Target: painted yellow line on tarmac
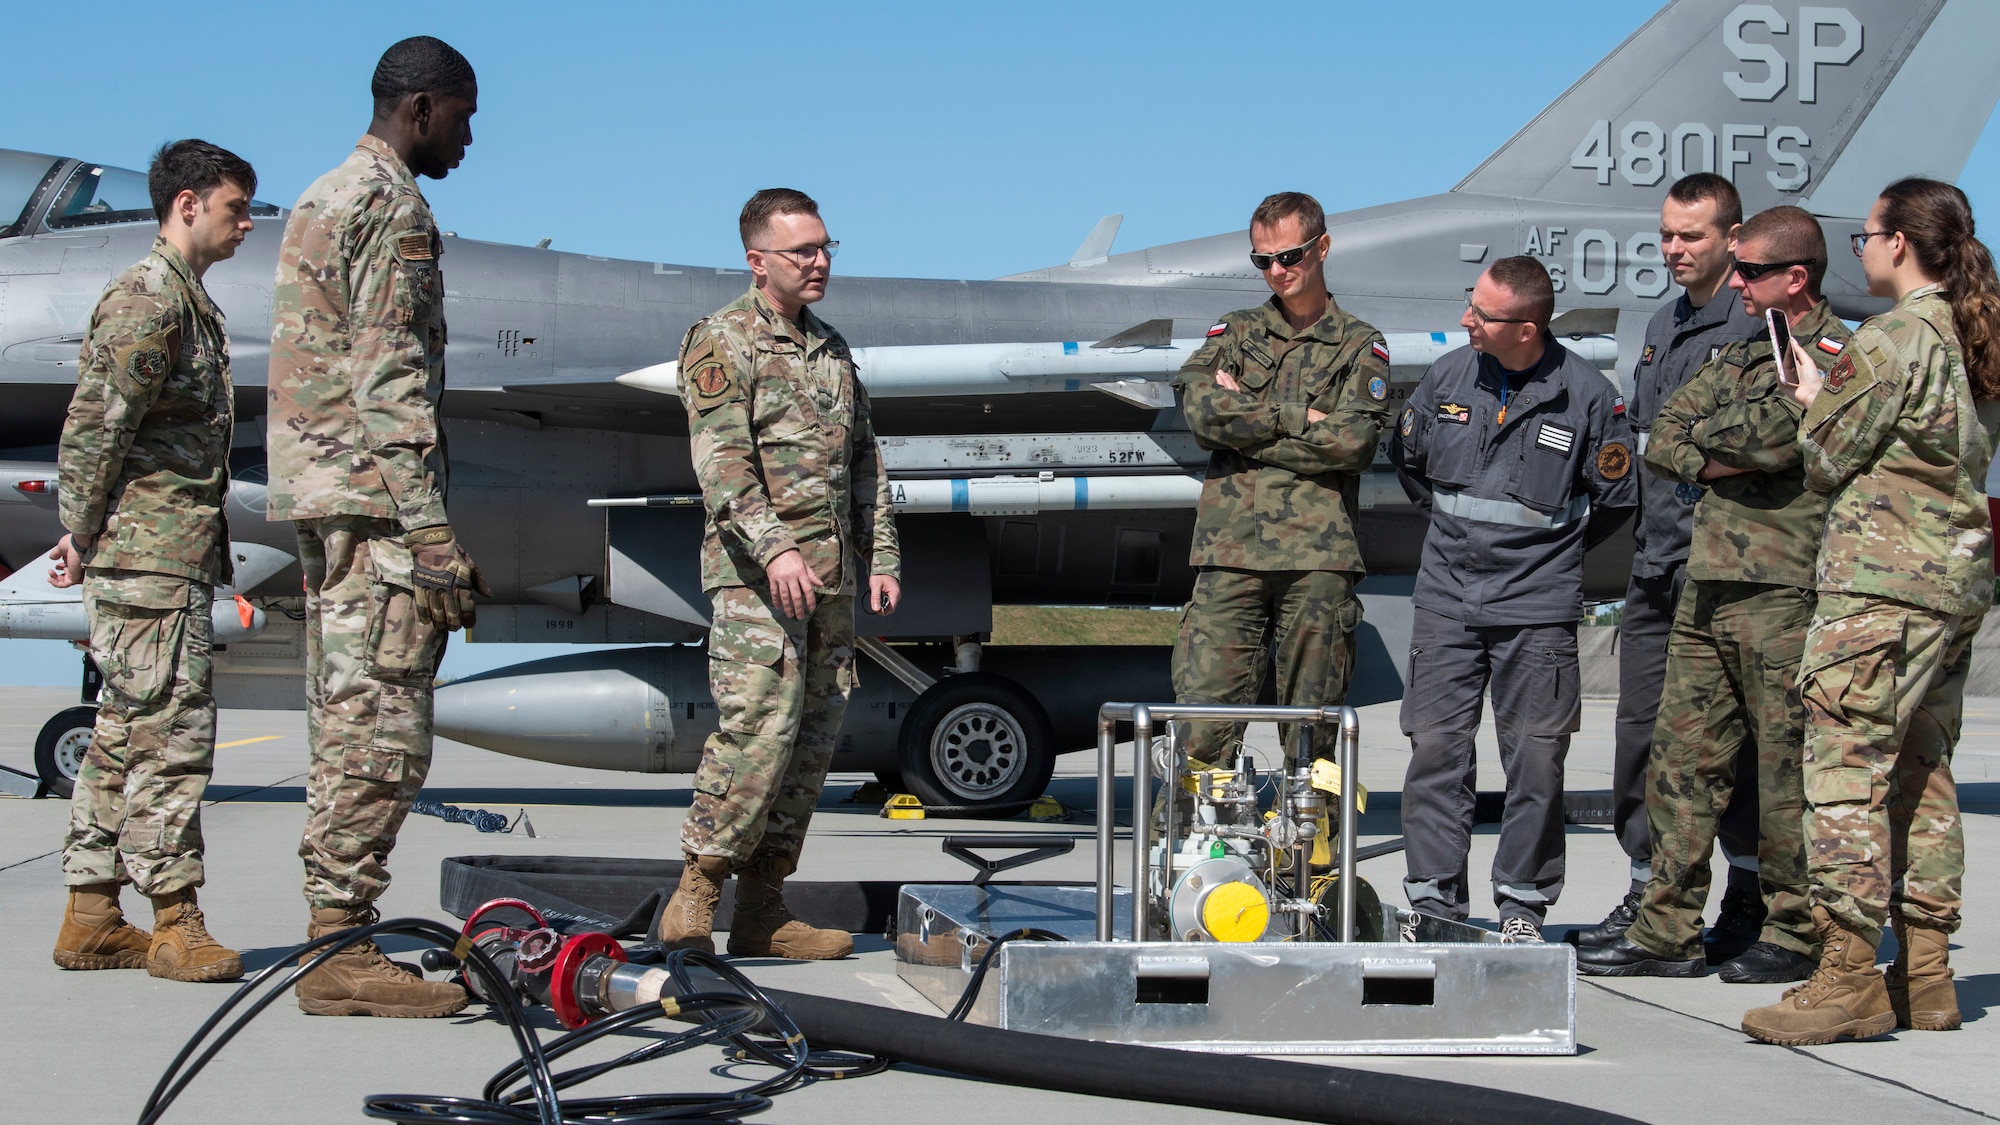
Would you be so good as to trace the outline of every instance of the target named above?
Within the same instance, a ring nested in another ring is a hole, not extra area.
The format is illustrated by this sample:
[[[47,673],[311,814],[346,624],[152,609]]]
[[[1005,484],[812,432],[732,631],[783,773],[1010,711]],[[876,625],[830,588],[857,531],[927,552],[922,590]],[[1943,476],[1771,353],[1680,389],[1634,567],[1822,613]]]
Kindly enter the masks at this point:
[[[285,736],[279,735],[265,735],[226,742],[216,744],[216,749],[222,749],[231,748],[278,739]]]

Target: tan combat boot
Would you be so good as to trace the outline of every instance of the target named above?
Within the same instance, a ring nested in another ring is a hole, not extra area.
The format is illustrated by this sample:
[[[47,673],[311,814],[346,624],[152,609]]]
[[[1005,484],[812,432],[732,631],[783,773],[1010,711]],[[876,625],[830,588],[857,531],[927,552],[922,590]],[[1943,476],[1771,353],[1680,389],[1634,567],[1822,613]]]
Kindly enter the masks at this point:
[[[114,882],[72,887],[53,954],[54,963],[67,970],[131,969],[146,967],[146,953],[152,941],[151,935],[126,921],[119,903],[119,885]]]
[[[463,988],[454,982],[426,980],[419,972],[389,959],[371,939],[350,945],[294,986],[301,1011],[313,1015],[431,1018],[451,1015],[465,1008],[470,998]],[[314,909],[308,932],[310,940],[343,930],[373,924],[378,917],[373,907]]]
[[[734,956],[770,956],[798,960],[827,960],[848,957],[853,951],[852,936],[843,931],[813,927],[791,916],[782,899],[782,883],[794,869],[793,861],[768,853],[756,856],[738,872],[738,886],[727,951]]]
[[[1841,927],[1822,906],[1814,906],[1813,914],[1822,947],[1820,964],[1811,978],[1786,992],[1779,1003],[1746,1012],[1741,1024],[1743,1032],[1764,1042],[1790,1046],[1823,1045],[1844,1038],[1864,1039],[1888,1033],[1897,1025],[1883,976],[1874,966],[1875,948],[1858,935]]]
[[[243,975],[243,965],[239,954],[221,945],[208,933],[193,888],[158,896],[149,896],[155,911],[155,927],[145,963],[148,973],[155,977],[186,982],[230,981]]]
[[[1899,1027],[1918,1030],[1937,1031],[1960,1029],[1962,1020],[1953,980],[1954,974],[1948,965],[1949,934],[1936,928],[1908,924],[1899,918],[1894,922],[1900,948],[1896,959],[1885,975],[1891,1005]]]
[[[685,865],[676,890],[661,914],[657,936],[664,947],[670,950],[686,949],[714,953],[712,927],[723,884],[728,877],[733,862],[726,857],[685,853]]]

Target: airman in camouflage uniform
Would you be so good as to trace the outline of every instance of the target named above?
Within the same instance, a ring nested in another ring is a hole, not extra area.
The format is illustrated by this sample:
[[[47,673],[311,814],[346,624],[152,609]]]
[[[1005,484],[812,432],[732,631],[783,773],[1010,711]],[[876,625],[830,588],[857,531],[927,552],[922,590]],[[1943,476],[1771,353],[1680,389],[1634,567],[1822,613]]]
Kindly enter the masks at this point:
[[[732,872],[740,876],[729,952],[811,959],[844,957],[853,947],[847,934],[813,928],[791,917],[782,903],[781,882],[795,871],[855,677],[855,600],[865,590],[875,612],[891,611],[899,594],[900,559],[888,483],[873,432],[870,406],[845,339],[806,307],[821,295],[833,250],[810,198],[783,188],[759,193],[745,208],[744,239],[758,282],[746,295],[692,326],[682,342],[679,367],[706,516],[701,558],[703,587],[713,596],[709,674],[721,727],[705,746],[680,840],[687,860],[680,885],[662,916],[660,938],[675,947],[713,949],[710,928],[719,885]]]
[[[1796,439],[1802,410],[1780,382],[1768,332],[1728,345],[1660,408],[1645,455],[1648,467],[1696,498],[1687,578],[1669,643],[1665,684],[1647,770],[1652,872],[1636,919],[1622,939],[1579,949],[1578,971],[1591,975],[1699,976],[1705,969],[1701,915],[1709,890],[1711,852],[1737,784],[1755,783],[1760,821],[1758,857],[1766,914],[1760,936],[1769,948],[1753,947],[1723,964],[1721,976],[1730,983],[1767,983],[1803,979],[1817,962],[1818,944],[1806,899],[1801,758],[1805,719],[1794,684],[1814,603],[1814,570],[1825,519],[1826,497],[1807,488]],[[1736,286],[1787,315],[1782,288],[1798,273],[1804,299],[1817,297],[1815,270],[1825,263],[1824,239],[1819,237],[1815,263],[1736,278]],[[1791,333],[1830,366],[1850,334],[1822,298],[1790,325]],[[1771,252],[1758,216],[1746,227],[1738,254],[1750,267],[1791,255]],[[1756,748],[1756,777],[1738,778],[1739,753],[1747,742]],[[1801,211],[1792,218],[1817,233],[1817,222]]]
[[[1808,485],[1831,497],[1816,577],[1819,595],[1799,675],[1799,688],[1810,722],[1805,744],[1804,785],[1811,903],[1825,949],[1816,975],[1777,1004],[1745,1013],[1743,1030],[1765,1041],[1793,1044],[1871,1037],[1901,1025],[1934,1030],[1956,1028],[1960,1019],[1945,955],[1948,937],[1958,926],[1964,845],[1950,760],[1958,736],[1973,639],[1993,596],[1993,533],[1983,490],[2000,404],[1974,401],[1951,299],[1908,264],[1926,250],[1884,213],[1893,197],[1956,198],[1970,240],[1970,211],[1955,188],[1916,179],[1890,186],[1871,212],[1863,264],[1875,292],[1895,281],[1900,297],[1891,311],[1864,322],[1809,401],[1799,437]],[[1903,951],[1896,964],[1907,979],[1887,983],[1874,964],[1883,926],[1893,914]]]
[[[1365,572],[1357,537],[1359,475],[1371,464],[1388,411],[1388,351],[1380,332],[1339,308],[1324,286],[1324,215],[1310,197],[1289,193],[1268,199],[1252,220],[1253,246],[1277,250],[1310,240],[1301,261],[1265,261],[1271,301],[1223,316],[1175,379],[1190,432],[1211,452],[1189,559],[1198,572],[1171,662],[1176,699],[1182,703],[1253,703],[1274,655],[1280,704],[1337,705],[1344,701],[1354,661],[1354,634],[1363,612],[1352,588]],[[1205,767],[1223,762],[1241,734],[1242,723],[1184,723],[1181,746]],[[1331,757],[1333,733],[1322,726],[1315,733],[1315,753]]]
[[[90,628],[89,653],[105,678],[94,735],[75,786],[61,865],[73,895],[53,957],[65,969],[146,967],[152,975],[182,980],[221,980],[241,975],[241,959],[208,936],[193,894],[205,881],[200,803],[211,772],[215,738],[210,613],[214,588],[233,579],[224,506],[233,420],[228,341],[222,316],[200,280],[211,263],[230,256],[252,225],[247,212],[256,177],[246,162],[203,141],[182,141],[162,148],[148,176],[163,230],[146,257],[114,279],[97,304],[81,354],[79,378],[59,446],[61,520],[70,534],[52,557],[64,560],[53,580],[71,586],[78,562]],[[155,904],[156,932],[149,936],[124,922],[116,901],[120,881],[130,881]]]
[[[450,628],[471,623],[469,596],[441,611],[428,601],[427,577],[455,565],[471,570],[446,521],[446,456],[438,412],[445,381],[444,244],[415,176],[442,177],[464,152],[477,88],[464,57],[438,41],[421,37],[391,46],[375,74],[376,118],[347,159],[307,188],[287,222],[277,270],[269,380],[269,519],[294,521],[306,581],[309,767],[306,823],[300,847],[312,936],[370,922],[389,880],[386,862],[431,762],[434,679]],[[467,1001],[462,989],[408,974],[367,943],[299,984],[301,1008],[312,1014],[435,1016],[457,1011]]]

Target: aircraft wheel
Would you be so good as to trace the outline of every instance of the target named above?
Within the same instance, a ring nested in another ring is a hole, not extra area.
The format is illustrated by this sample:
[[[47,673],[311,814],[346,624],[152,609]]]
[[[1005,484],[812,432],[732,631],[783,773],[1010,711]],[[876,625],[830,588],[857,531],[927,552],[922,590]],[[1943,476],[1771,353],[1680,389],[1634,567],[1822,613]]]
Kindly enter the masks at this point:
[[[1055,765],[1054,732],[1043,708],[1025,688],[1002,676],[980,672],[950,676],[935,684],[917,699],[901,727],[899,741],[901,772],[910,792],[940,816],[1012,815],[1045,791]]]
[[[60,711],[46,723],[37,737],[34,756],[37,773],[52,796],[67,799],[72,795],[75,781],[92,738],[97,710],[96,706],[80,705]]]

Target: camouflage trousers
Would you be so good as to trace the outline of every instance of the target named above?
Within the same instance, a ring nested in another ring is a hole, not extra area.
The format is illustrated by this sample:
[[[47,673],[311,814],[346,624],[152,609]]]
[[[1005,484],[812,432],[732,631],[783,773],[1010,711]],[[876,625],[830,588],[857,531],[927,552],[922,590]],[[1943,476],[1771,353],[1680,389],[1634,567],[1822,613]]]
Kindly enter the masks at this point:
[[[200,803],[213,766],[216,710],[212,693],[212,589],[204,583],[172,575],[91,568],[84,571],[83,594],[90,627],[89,652],[105,679],[92,741],[78,773],[62,855],[63,880],[70,886],[129,881],[143,893],[161,896],[204,883]]]
[[[727,857],[740,864],[761,853],[777,853],[794,870],[832,759],[837,735],[855,679],[854,598],[819,594],[815,610],[802,620],[782,616],[763,590],[733,585],[715,590],[709,647],[711,688],[718,710],[719,730],[706,741],[681,839],[684,852]]]
[[[1962,728],[1963,692],[1982,615],[1953,616],[1879,597],[1822,592],[1806,645],[1799,686],[1809,719],[1803,763],[1811,902],[1825,907],[1844,927],[1875,941],[1893,909],[1908,921],[1950,933],[1959,927],[1965,844],[1950,760]]]
[[[411,553],[394,521],[360,516],[335,516],[295,522],[306,586],[308,742],[311,756],[307,785],[307,817],[299,853],[305,864],[304,894],[312,909],[359,907],[379,899],[390,880],[386,865],[400,828],[427,775],[432,755],[433,683],[446,644],[446,631],[418,620],[411,591]]]
[[[1254,571],[1205,566],[1198,571],[1170,665],[1177,702],[1185,704],[1255,704],[1262,690],[1268,665],[1276,661],[1276,698],[1280,705],[1337,706],[1345,700],[1355,657],[1354,633],[1362,617],[1362,604],[1353,596],[1354,574],[1335,571]],[[1244,723],[1196,722],[1180,724],[1181,747],[1198,766],[1226,764],[1241,737]],[[1324,725],[1314,732],[1314,754],[1332,758],[1338,733]],[[1280,734],[1287,748],[1294,736],[1288,725]]]
[[[1711,856],[1724,816],[1740,783],[1753,784],[1760,824],[1757,845],[1761,890],[1769,913],[1760,939],[1810,957],[1819,949],[1807,901],[1801,760],[1806,717],[1795,684],[1815,603],[1813,592],[1784,585],[1696,580],[1686,584],[1668,642],[1666,674],[1647,770],[1646,806],[1651,837],[1651,873],[1630,938],[1658,956],[1683,961],[1702,955],[1702,912],[1709,896]],[[1755,778],[1737,776],[1746,743],[1755,745]]]

